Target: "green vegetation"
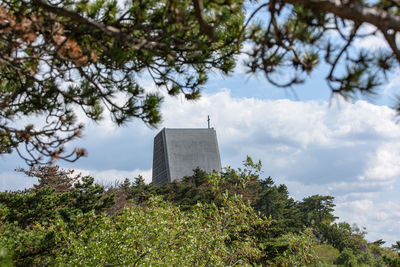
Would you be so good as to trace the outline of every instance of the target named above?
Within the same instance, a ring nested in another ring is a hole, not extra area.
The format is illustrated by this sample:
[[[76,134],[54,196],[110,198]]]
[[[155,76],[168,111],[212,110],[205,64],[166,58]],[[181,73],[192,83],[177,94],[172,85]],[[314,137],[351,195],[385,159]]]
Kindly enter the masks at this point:
[[[373,94],[386,79],[388,73],[398,68],[400,52],[395,38],[399,31],[400,5],[397,1],[348,1],[290,0],[270,1],[160,0],[132,1],[98,0],[32,1],[2,0],[0,8],[0,155],[16,152],[30,165],[53,162],[58,159],[73,161],[87,154],[83,147],[65,151],[65,144],[81,136],[83,126],[76,121],[78,109],[95,122],[100,120],[106,109],[117,126],[137,117],[153,127],[160,121],[160,95],[143,89],[142,78],[149,77],[157,88],[163,88],[171,95],[184,94],[187,100],[197,99],[211,72],[217,70],[227,75],[234,69],[236,57],[245,44],[249,44],[247,65],[249,73],[263,72],[268,82],[279,87],[287,87],[304,82],[312,71],[323,61],[328,67],[326,80],[332,92],[350,98],[361,94]],[[382,239],[369,244],[365,239],[365,232],[345,222],[335,222],[333,197],[316,195],[297,201],[291,198],[285,185],[276,185],[271,177],[260,179],[261,164],[247,159],[243,169],[225,169],[223,173],[208,175],[199,170],[183,180],[162,186],[146,185],[140,176],[132,183],[128,180],[116,187],[108,188],[95,184],[93,177],[80,177],[54,167],[41,167],[23,172],[39,179],[39,184],[29,190],[0,193],[0,266],[94,265],[206,265],[333,266],[400,266],[399,243],[384,249]],[[353,43],[380,33],[391,48],[367,52]],[[36,124],[21,125],[21,119],[36,117],[43,120]],[[376,29],[366,34],[363,23],[368,23]],[[244,14],[254,9],[247,22]]]
[[[243,169],[234,170],[228,167],[220,174],[209,175],[198,169],[194,170],[194,174],[182,180],[161,186],[146,184],[140,175],[132,184],[128,179],[119,185],[108,188],[95,184],[92,177],[82,177],[56,167],[42,167],[23,172],[38,179],[38,184],[29,190],[0,193],[0,266],[73,266],[77,265],[92,266],[164,265],[229,266],[235,265],[294,266],[399,266],[400,259],[397,242],[392,248],[382,247],[384,240],[368,243],[364,238],[366,232],[347,223],[335,223],[333,197],[316,195],[305,198],[301,201],[292,200],[285,185],[276,185],[271,177],[261,179],[261,162],[255,163],[248,157]]]

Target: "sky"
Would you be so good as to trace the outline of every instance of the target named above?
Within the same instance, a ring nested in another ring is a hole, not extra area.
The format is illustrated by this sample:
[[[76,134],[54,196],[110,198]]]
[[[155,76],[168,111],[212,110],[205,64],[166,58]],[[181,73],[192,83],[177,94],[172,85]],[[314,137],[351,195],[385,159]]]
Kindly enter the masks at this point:
[[[333,98],[323,78],[326,74],[323,68],[312,74],[304,85],[293,88],[295,92],[275,88],[266,82],[262,75],[247,75],[239,65],[230,77],[225,77],[217,73],[213,74],[204,89],[201,98],[194,102],[187,102],[182,96],[166,97],[161,109],[163,121],[157,129],[150,128],[137,119],[121,127],[116,127],[107,116],[101,123],[95,123],[81,117],[86,126],[83,138],[70,144],[69,147],[86,147],[89,156],[74,163],[58,162],[61,167],[75,169],[85,175],[92,175],[99,183],[107,185],[126,178],[133,179],[140,174],[150,183],[151,178],[153,138],[163,128],[207,128],[207,115],[211,117],[211,126],[216,129],[221,157],[222,166],[241,167],[247,155],[263,162],[263,177],[271,176],[277,184],[286,184],[291,196],[297,200],[316,194],[334,196],[336,206],[335,215],[344,221],[366,228],[368,241],[383,239],[388,247],[400,238],[400,129],[400,124],[396,123],[396,114],[390,107],[400,86],[400,73],[395,73],[382,88],[381,94],[373,99],[361,99],[348,102],[337,98]],[[13,154],[0,157],[0,191],[21,189],[31,186],[35,181],[14,171],[18,167],[27,167],[22,160]],[[383,45],[379,40],[372,38],[356,45],[378,47]],[[144,86],[149,90],[156,90],[149,81],[143,80]]]

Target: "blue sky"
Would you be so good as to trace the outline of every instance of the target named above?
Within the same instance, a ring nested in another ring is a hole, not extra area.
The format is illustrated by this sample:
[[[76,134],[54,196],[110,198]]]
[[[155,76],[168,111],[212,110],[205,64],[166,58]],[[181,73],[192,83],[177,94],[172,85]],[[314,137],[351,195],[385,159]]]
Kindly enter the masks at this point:
[[[298,200],[314,194],[335,196],[336,214],[342,220],[367,228],[367,238],[371,241],[382,238],[391,244],[400,239],[400,193],[400,125],[396,124],[394,111],[389,108],[400,85],[400,75],[394,74],[382,88],[381,95],[372,100],[366,99],[349,103],[339,99],[330,99],[331,94],[324,80],[326,73],[323,66],[310,77],[304,85],[294,87],[296,94],[272,86],[266,82],[262,74],[251,76],[243,73],[240,65],[230,77],[213,74],[204,89],[202,98],[195,102],[188,102],[181,97],[166,97],[162,106],[163,120],[158,129],[151,129],[137,119],[118,129],[107,117],[97,125],[83,117],[79,118],[86,124],[83,138],[71,144],[70,147],[86,147],[90,155],[72,164],[59,162],[62,167],[76,169],[84,174],[91,174],[101,183],[107,184],[126,177],[132,179],[141,173],[149,182],[151,178],[153,138],[163,127],[178,127],[199,128],[207,126],[207,115],[211,116],[211,123],[217,132],[223,166],[240,167],[247,155],[263,162],[264,177],[272,176],[277,183],[285,183],[293,197]],[[2,156],[0,160],[0,190],[22,189],[35,182],[13,171],[17,167],[26,167],[16,154]],[[378,47],[383,45],[378,38],[357,44],[361,47],[367,45]],[[145,88],[154,90],[153,85],[144,79]]]

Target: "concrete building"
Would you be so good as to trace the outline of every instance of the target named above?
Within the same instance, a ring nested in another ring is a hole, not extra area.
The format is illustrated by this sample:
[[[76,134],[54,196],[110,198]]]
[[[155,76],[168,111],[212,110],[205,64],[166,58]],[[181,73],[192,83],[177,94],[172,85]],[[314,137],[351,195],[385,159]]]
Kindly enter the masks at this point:
[[[176,129],[164,128],[155,136],[154,141],[153,163],[152,180],[156,185],[159,185],[176,180],[180,180],[185,176],[189,176],[193,174],[193,169],[199,167],[203,170],[209,173],[214,171],[221,172],[221,163],[217,140],[216,131],[212,128],[190,129]]]

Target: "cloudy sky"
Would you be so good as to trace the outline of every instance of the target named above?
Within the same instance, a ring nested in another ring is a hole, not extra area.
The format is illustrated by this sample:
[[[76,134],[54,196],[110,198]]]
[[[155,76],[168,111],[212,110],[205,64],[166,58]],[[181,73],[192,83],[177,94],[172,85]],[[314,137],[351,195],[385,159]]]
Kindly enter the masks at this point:
[[[204,89],[202,98],[195,102],[187,102],[181,97],[166,97],[162,107],[163,120],[158,129],[152,129],[137,120],[119,128],[114,126],[107,118],[99,124],[87,121],[83,138],[69,146],[84,146],[90,155],[73,164],[58,162],[64,168],[73,168],[95,177],[100,183],[107,184],[126,177],[132,179],[141,173],[149,182],[151,177],[153,138],[163,127],[172,128],[176,127],[199,128],[207,126],[207,115],[211,116],[211,125],[216,129],[223,166],[240,167],[247,155],[263,162],[264,177],[272,176],[276,182],[286,184],[292,197],[298,200],[315,194],[335,196],[336,214],[341,220],[367,228],[368,240],[373,241],[381,238],[387,241],[389,245],[400,239],[400,124],[396,123],[395,112],[389,108],[400,85],[400,74],[395,74],[382,89],[381,94],[373,99],[362,99],[349,103],[339,99],[332,99],[325,83],[323,68],[312,75],[305,85],[294,88],[295,93],[271,87],[261,76],[246,76],[239,66],[231,78],[214,74]],[[13,171],[17,167],[27,167],[15,154],[0,157],[0,191],[28,188],[34,181]],[[376,46],[382,45],[375,40],[368,40]],[[148,89],[152,90],[152,84],[144,81]]]

